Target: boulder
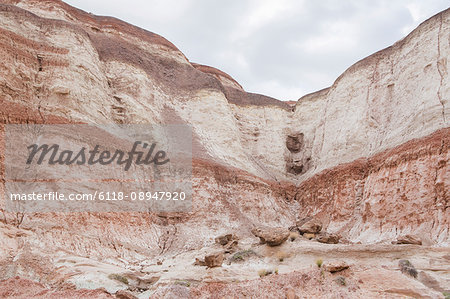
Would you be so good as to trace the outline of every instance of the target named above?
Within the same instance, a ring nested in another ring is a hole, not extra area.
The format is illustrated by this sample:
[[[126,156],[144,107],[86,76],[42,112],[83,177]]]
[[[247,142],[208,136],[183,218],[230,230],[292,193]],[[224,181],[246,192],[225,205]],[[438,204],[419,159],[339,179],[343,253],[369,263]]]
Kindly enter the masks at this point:
[[[205,255],[204,259],[202,259],[196,258],[194,264],[194,265],[199,266],[206,266],[210,268],[215,267],[221,267],[224,259],[224,256],[223,252],[219,251],[217,252],[213,252],[206,255]]]
[[[238,241],[236,236],[230,233],[231,234],[226,234],[219,236],[215,238],[215,242],[225,248],[225,253],[229,253],[234,252],[238,244]]]
[[[230,242],[233,238],[233,234],[226,234],[219,236],[215,238],[215,241],[216,243],[221,245],[224,246]]]
[[[299,231],[301,234],[308,233],[316,234],[320,232],[322,228],[322,223],[318,220],[314,218],[306,218],[297,222],[297,226]]]
[[[338,261],[336,262],[326,263],[323,267],[325,270],[331,273],[339,272],[349,268],[349,265],[342,261]]]
[[[230,253],[235,252],[238,244],[238,241],[237,240],[233,240],[231,241],[224,246],[224,253]]]
[[[396,241],[393,241],[392,244],[409,244],[418,245],[422,245],[422,241],[421,240],[418,236],[410,235],[406,234],[408,235],[399,236]]]
[[[260,228],[255,228],[251,231],[255,236],[260,238],[261,245],[262,244],[266,244],[270,246],[276,246],[280,245],[288,239],[290,233],[288,229],[282,228],[274,228],[258,227]]]
[[[205,260],[204,260],[207,267],[211,268],[214,267],[218,267],[222,266],[223,260],[224,260],[224,256],[223,252],[217,252],[209,255],[205,256]]]
[[[339,236],[335,234],[321,233],[316,239],[318,242],[330,244],[336,244],[339,242],[340,238]]]

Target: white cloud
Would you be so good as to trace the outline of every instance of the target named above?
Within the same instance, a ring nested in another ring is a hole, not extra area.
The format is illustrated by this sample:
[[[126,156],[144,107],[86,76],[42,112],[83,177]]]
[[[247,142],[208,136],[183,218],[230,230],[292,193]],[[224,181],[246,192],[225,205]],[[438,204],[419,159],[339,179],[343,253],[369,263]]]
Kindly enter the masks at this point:
[[[357,46],[357,28],[353,23],[346,21],[340,20],[335,22],[327,22],[322,25],[322,32],[303,41],[298,41],[295,45],[300,48],[309,53],[317,55],[321,55],[325,54],[332,49],[335,51],[347,51]]]
[[[274,21],[281,18],[290,11],[297,5],[301,4],[301,0],[296,3],[295,4],[295,0],[280,0],[276,1],[270,0],[251,0],[251,9],[247,13],[249,14],[243,14],[241,18],[240,26],[237,28],[232,37],[232,41],[235,41],[246,38],[256,31],[260,29],[265,25],[269,24]]]
[[[407,8],[412,18],[412,22],[405,25],[402,29],[402,33],[405,35],[411,32],[417,25],[425,20],[432,15],[440,10],[445,9],[445,8],[440,1],[425,1],[427,2],[414,0],[406,4],[406,8]]]
[[[268,80],[270,81],[259,82],[252,84],[248,87],[248,91],[263,94],[267,96],[276,97],[279,99],[284,100],[297,99],[299,94],[301,95],[305,94],[305,90],[298,86],[290,86],[282,85],[279,81],[275,80]],[[273,91],[277,91],[276,93]]]
[[[90,12],[102,15],[112,15],[161,35],[170,40],[192,61],[217,67],[231,75],[248,91],[261,93],[285,100],[296,100],[304,94],[327,87],[349,66],[368,55],[392,44],[403,37],[428,17],[448,7],[448,0],[396,0],[348,0],[344,1],[326,0],[317,1],[299,0],[238,0],[230,1],[208,0],[129,0],[125,1],[87,0],[68,0],[68,3]]]

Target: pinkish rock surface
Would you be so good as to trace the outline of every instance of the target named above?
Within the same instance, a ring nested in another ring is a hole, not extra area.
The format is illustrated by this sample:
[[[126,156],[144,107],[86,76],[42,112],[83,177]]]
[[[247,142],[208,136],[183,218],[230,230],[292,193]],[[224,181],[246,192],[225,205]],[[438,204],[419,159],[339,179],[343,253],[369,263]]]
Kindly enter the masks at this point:
[[[0,5],[0,140],[0,205],[4,204],[4,125],[27,123],[163,123],[174,122],[191,125],[193,129],[193,207],[190,213],[29,213],[18,226],[16,215],[0,212],[0,298],[112,298],[117,294],[156,298],[266,297],[349,298],[396,298],[403,296],[440,299],[450,284],[450,201],[449,191],[450,97],[449,62],[450,10],[446,10],[427,20],[401,41],[356,63],[343,73],[331,87],[303,97],[293,105],[262,95],[248,93],[229,75],[215,68],[192,63],[170,42],[160,36],[113,18],[95,16],[56,0],[5,0]],[[321,230],[341,236],[348,244],[325,244],[303,238],[287,241],[289,230],[303,216],[321,223]],[[227,251],[213,239],[231,232],[239,238],[232,251],[224,253],[222,267],[205,268],[193,265],[194,258],[219,250]],[[281,242],[274,247],[257,244],[252,227],[281,227]],[[320,258],[327,264],[343,261],[353,266],[342,272],[346,286],[336,284],[334,274],[320,272],[315,263]],[[408,259],[419,272],[419,280],[401,273],[398,264],[399,259]],[[423,246],[409,245],[397,246],[390,243],[405,235],[419,235]],[[279,273],[259,278],[258,270],[277,268]],[[243,261],[233,262],[233,254],[253,252]]]

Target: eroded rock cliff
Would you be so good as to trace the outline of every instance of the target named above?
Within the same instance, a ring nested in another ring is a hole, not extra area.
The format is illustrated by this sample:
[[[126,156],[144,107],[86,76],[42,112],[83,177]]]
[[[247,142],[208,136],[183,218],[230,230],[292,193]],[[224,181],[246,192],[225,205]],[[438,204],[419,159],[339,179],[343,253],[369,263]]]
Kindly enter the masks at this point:
[[[449,183],[450,105],[449,101],[450,11],[446,10],[427,20],[401,41],[354,64],[328,88],[303,97],[294,105],[261,95],[248,93],[229,75],[214,68],[192,63],[171,43],[162,37],[113,18],[92,15],[55,0],[7,0],[0,3],[0,79],[1,123],[187,123],[193,127],[193,176],[194,192],[192,212],[176,214],[104,213],[51,214],[47,213],[27,215],[19,229],[12,226],[13,215],[6,215],[0,226],[0,270],[7,291],[22,281],[9,279],[16,276],[41,282],[53,288],[105,288],[111,293],[127,288],[144,296],[206,296],[216,293],[237,296],[283,296],[292,290],[315,296],[359,296],[380,294],[403,294],[434,297],[448,285],[449,262],[447,250],[450,242]],[[353,250],[329,244],[319,245],[302,239],[281,245],[290,257],[271,259],[277,252],[255,244],[251,231],[254,226],[291,227],[304,216],[319,219],[328,233],[337,233],[349,244],[362,243]],[[191,265],[204,248],[213,247],[215,237],[231,231],[238,235],[242,249],[255,251],[255,258],[218,269],[200,269]],[[334,281],[333,275],[324,275],[311,268],[315,258],[346,259],[354,264],[346,273],[350,288],[338,289],[337,285],[317,291],[317,287]],[[425,275],[432,275],[438,286],[428,287],[397,272],[393,258],[411,257]],[[391,241],[404,234],[419,234],[425,246],[437,247],[392,249]],[[270,264],[279,267],[280,276],[265,278],[250,287],[246,279],[257,279],[257,270]],[[392,286],[375,281],[376,275],[397,281]],[[110,274],[124,273],[126,281]],[[375,274],[367,276],[366,268],[372,268]],[[442,271],[443,275],[434,278],[436,271]],[[274,283],[280,285],[278,289],[269,286]]]

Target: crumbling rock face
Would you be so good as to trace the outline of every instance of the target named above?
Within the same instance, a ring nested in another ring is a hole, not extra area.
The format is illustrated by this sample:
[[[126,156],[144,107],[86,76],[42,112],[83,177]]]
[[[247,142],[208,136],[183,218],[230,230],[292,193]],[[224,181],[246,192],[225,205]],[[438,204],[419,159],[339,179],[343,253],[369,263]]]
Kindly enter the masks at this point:
[[[286,166],[287,172],[292,174],[296,175],[304,173],[304,166],[301,160],[294,160],[286,162]]]
[[[302,133],[296,133],[294,134],[289,134],[287,137],[286,142],[286,146],[291,153],[297,153],[301,151],[304,145],[304,134]]]
[[[311,296],[367,296],[350,278],[350,288],[336,291],[331,287],[317,294],[319,273],[272,275],[255,283],[256,273],[241,275],[242,282],[231,286],[226,282],[210,282],[192,287],[172,283],[185,264],[191,265],[197,249],[219,245],[224,252],[231,252],[238,245],[226,236],[214,245],[214,237],[239,232],[239,244],[253,244],[252,228],[265,226],[280,229],[256,233],[275,248],[262,245],[268,251],[287,246],[288,228],[295,225],[313,238],[322,230],[328,233],[321,240],[333,243],[337,235],[351,242],[390,244],[403,235],[420,235],[424,245],[448,246],[450,228],[448,187],[450,183],[449,143],[449,54],[450,10],[444,11],[426,21],[401,41],[356,63],[341,75],[332,86],[301,98],[294,106],[263,95],[248,93],[231,76],[214,68],[192,63],[170,42],[162,37],[113,18],[93,16],[56,0],[7,0],[0,3],[0,124],[0,176],[4,176],[4,124],[23,123],[178,123],[191,125],[193,129],[193,207],[190,213],[160,215],[149,213],[115,213],[39,214],[27,215],[19,226],[7,212],[1,221],[0,279],[10,279],[17,275],[55,285],[67,281],[82,290],[90,277],[102,277],[88,288],[104,286],[108,292],[96,291],[95,295],[106,297],[129,286],[107,279],[109,274],[125,273],[131,268],[142,282],[162,273],[161,287],[149,291],[154,298],[171,292],[184,296],[206,294],[284,297],[288,291],[307,292]],[[398,289],[360,273],[364,280],[373,281],[373,287],[365,285],[374,294],[407,294],[435,297],[435,293],[403,275],[399,276],[379,268],[377,272]],[[7,280],[5,291],[9,293],[17,281]],[[212,279],[200,271],[195,279]],[[298,215],[311,217],[297,224]],[[271,287],[270,281],[281,285],[283,289]],[[5,183],[1,180],[0,194],[4,194]],[[211,265],[219,265],[219,258],[213,258]],[[33,285],[30,289],[39,291],[44,287]],[[337,246],[341,245],[316,243],[320,246]],[[34,291],[22,296],[37,296]],[[333,278],[325,278],[332,286]]]
[[[287,173],[296,175],[303,174],[312,166],[311,160],[311,156],[310,152],[312,147],[305,145],[304,134],[302,133],[292,133],[287,135],[286,140],[286,147],[289,151],[286,156],[286,169]]]
[[[421,240],[418,236],[408,235],[402,235],[397,238],[397,240],[393,241],[392,244],[399,244],[397,245],[404,244],[409,244],[418,245],[422,245],[422,241]]]
[[[426,138],[412,140],[400,146],[375,155],[366,159],[361,159],[326,170],[301,183],[294,198],[300,203],[300,214],[309,215],[319,210],[316,216],[325,221],[324,225],[328,232],[334,232],[353,241],[372,242],[394,240],[400,235],[414,233],[438,243],[447,243],[449,239],[448,230],[450,218],[448,216],[449,198],[447,192],[440,189],[442,184],[446,186],[450,185],[449,166],[447,162],[449,158],[449,128],[437,131]],[[419,207],[423,213],[418,213],[415,207]]]

